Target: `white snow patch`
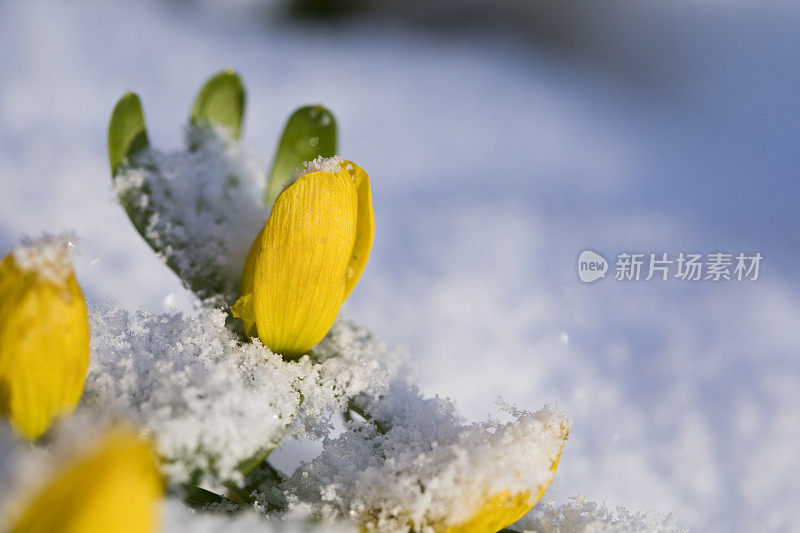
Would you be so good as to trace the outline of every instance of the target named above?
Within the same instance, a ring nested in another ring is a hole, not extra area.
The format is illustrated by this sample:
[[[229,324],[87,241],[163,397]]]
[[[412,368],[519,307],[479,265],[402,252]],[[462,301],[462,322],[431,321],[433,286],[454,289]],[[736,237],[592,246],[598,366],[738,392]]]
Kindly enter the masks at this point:
[[[313,356],[317,363],[308,356],[288,363],[255,340],[244,343],[226,328],[224,312],[208,308],[195,318],[186,318],[178,314],[154,315],[144,311],[129,313],[109,305],[94,305],[91,312],[92,355],[83,398],[84,405],[121,414],[155,436],[158,452],[166,459],[162,468],[172,483],[185,483],[197,474],[211,487],[240,476],[236,465],[264,450],[274,448],[285,434],[325,436],[331,428],[330,417],[345,406],[349,397],[362,393],[371,398],[383,393],[401,361],[362,328],[340,320]]]

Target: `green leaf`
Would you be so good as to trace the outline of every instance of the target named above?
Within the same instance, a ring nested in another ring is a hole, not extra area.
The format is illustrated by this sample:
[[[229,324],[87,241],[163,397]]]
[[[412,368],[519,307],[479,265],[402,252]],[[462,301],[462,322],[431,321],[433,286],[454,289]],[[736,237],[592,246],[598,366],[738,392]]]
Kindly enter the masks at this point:
[[[109,159],[112,175],[112,179],[116,180],[118,172],[124,162],[138,152],[148,147],[149,143],[140,98],[134,93],[128,91],[118,102],[113,110],[108,129],[108,147]],[[144,237],[147,223],[152,214],[146,203],[140,202],[138,198],[139,194],[148,194],[147,184],[144,184],[140,192],[132,191],[125,195],[120,195],[119,199],[121,204],[139,233]]]
[[[288,120],[278,147],[269,177],[265,200],[268,207],[272,206],[295,170],[302,166],[303,162],[312,160],[319,156],[330,157],[336,154],[337,136],[337,130],[335,118],[329,110],[320,105],[303,107],[295,111]]]
[[[148,146],[148,139],[140,99],[135,93],[128,92],[117,103],[112,113],[108,133],[108,153],[112,176],[116,175],[117,170],[125,158],[137,151]]]
[[[274,448],[267,448],[260,451],[250,458],[242,461],[237,466],[237,470],[245,476],[249,474],[258,466],[266,460]]]
[[[194,508],[201,508],[210,504],[218,504],[224,502],[225,498],[215,493],[196,486],[186,486],[184,498],[188,505]]]
[[[202,87],[195,100],[191,113],[190,120],[192,124],[201,127],[218,126],[224,128],[235,139],[240,139],[245,101],[245,92],[241,79],[234,70],[225,70],[211,77]]]

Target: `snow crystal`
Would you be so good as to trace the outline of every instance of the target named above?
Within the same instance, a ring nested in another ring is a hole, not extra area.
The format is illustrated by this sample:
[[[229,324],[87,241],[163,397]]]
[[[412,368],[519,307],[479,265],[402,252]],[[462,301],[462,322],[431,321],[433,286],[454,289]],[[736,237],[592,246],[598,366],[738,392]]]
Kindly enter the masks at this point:
[[[36,239],[24,238],[20,245],[14,248],[11,252],[15,265],[22,271],[34,273],[42,280],[56,284],[61,286],[72,273],[72,262],[74,247],[74,237],[68,234],[56,236],[46,234]]]
[[[364,527],[384,531],[407,531],[411,524],[419,531],[430,531],[443,524],[456,524],[469,518],[491,497],[506,491],[514,494],[529,491],[534,494],[551,479],[551,466],[559,456],[570,424],[554,406],[547,406],[534,413],[513,410],[511,422],[492,421],[463,425],[451,402],[437,398],[423,399],[416,387],[395,383],[389,392],[377,401],[364,403],[363,412],[376,421],[351,422],[347,431],[334,439],[326,439],[322,455],[301,467],[283,484],[291,505],[309,505],[323,516],[357,518]]]
[[[364,330],[340,319],[318,351],[297,361],[285,361],[257,341],[243,342],[225,326],[225,314],[220,310],[206,309],[196,318],[186,318],[178,314],[155,315],[142,311],[132,314],[109,305],[94,305],[91,312],[92,355],[83,398],[84,405],[121,414],[154,435],[159,453],[165,458],[162,470],[174,484],[200,480],[214,487],[227,480],[239,480],[237,465],[263,451],[274,448],[286,433],[323,436],[331,429],[330,417],[346,405],[348,397],[361,394],[374,399],[384,391],[398,364],[393,354]]]
[[[229,304],[237,298],[242,268],[248,251],[267,216],[267,208],[263,201],[265,181],[264,164],[241,143],[232,139],[222,130],[214,131],[201,130],[190,126],[188,130],[189,149],[167,153],[148,148],[135,153],[120,170],[115,180],[115,190],[122,203],[145,213],[143,220],[145,237],[158,251],[161,258],[203,299],[213,299],[214,303]]]
[[[543,510],[535,510],[512,526],[512,529],[533,533],[675,533],[689,531],[679,525],[677,518],[673,513],[665,515],[652,512],[640,512],[632,513],[621,507],[617,507],[613,512],[605,506],[592,502],[583,496],[575,496],[569,503],[557,506],[551,502],[545,502]]]

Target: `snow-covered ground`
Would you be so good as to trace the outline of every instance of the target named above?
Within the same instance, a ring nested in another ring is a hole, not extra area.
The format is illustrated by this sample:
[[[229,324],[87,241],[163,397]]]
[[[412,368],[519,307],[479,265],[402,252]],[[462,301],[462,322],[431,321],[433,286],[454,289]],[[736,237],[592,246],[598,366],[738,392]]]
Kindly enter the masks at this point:
[[[477,420],[495,409],[496,396],[532,410],[554,399],[573,420],[572,434],[549,494],[560,505],[579,492],[611,506],[674,512],[695,531],[788,531],[800,523],[797,446],[800,439],[800,287],[797,280],[800,147],[800,70],[800,13],[787,2],[658,5],[604,21],[605,34],[595,37],[609,56],[539,47],[500,30],[436,33],[414,24],[390,25],[384,17],[331,24],[282,25],[272,10],[242,3],[106,2],[0,2],[0,249],[7,250],[23,235],[71,229],[81,236],[78,277],[90,299],[113,298],[126,309],[192,309],[190,295],[156,258],[112,199],[105,149],[106,125],[115,100],[130,88],[141,94],[153,145],[167,149],[178,146],[193,94],[209,74],[229,65],[240,71],[249,89],[245,140],[268,161],[284,120],[295,106],[322,101],[339,119],[341,152],[371,173],[376,217],[376,237],[370,263],[345,311],[389,342],[407,345],[426,393],[452,396],[464,414]],[[603,281],[584,286],[576,276],[576,257],[589,247],[612,259],[619,252],[760,252],[765,259],[756,282]],[[614,50],[636,51],[619,59]]]

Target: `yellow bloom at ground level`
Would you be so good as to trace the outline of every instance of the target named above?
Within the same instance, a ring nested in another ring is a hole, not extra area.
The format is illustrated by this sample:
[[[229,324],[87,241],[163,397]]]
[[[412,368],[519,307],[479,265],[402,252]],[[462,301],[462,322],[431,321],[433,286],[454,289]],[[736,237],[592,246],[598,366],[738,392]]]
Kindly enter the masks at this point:
[[[341,305],[357,283],[368,259],[374,232],[374,223],[368,175],[361,168],[347,161],[342,161],[338,172],[314,171],[301,176],[278,197],[267,222],[252,245],[243,269],[240,299],[232,309],[234,316],[243,319],[245,334],[258,335],[264,344],[277,353],[292,357],[304,354],[321,340],[331,327]]]
[[[531,500],[529,491],[512,495],[508,490],[489,498],[483,506],[471,517],[460,524],[436,528],[436,533],[493,533],[503,529],[516,522],[531,510],[544,494],[555,474],[560,457],[560,453],[550,468],[551,475],[545,484],[539,487],[536,497]]]
[[[0,414],[9,418],[16,432],[30,439],[36,439],[46,431],[55,417],[71,412],[81,397],[89,359],[89,327],[84,299],[69,262],[58,248],[67,248],[67,242],[41,242],[21,247],[5,257],[0,265]]]
[[[514,495],[504,492],[492,498],[478,510],[475,515],[463,523],[455,526],[446,526],[441,529],[437,529],[437,533],[494,533],[514,523],[532,509],[533,505],[529,503],[529,492]]]
[[[23,505],[21,513],[11,529],[11,533],[50,533],[56,531],[67,533],[147,533],[155,531],[157,526],[157,504],[163,492],[163,484],[155,463],[155,453],[148,442],[139,438],[132,429],[116,428],[108,431],[96,445],[61,469],[45,487],[36,493]]]

